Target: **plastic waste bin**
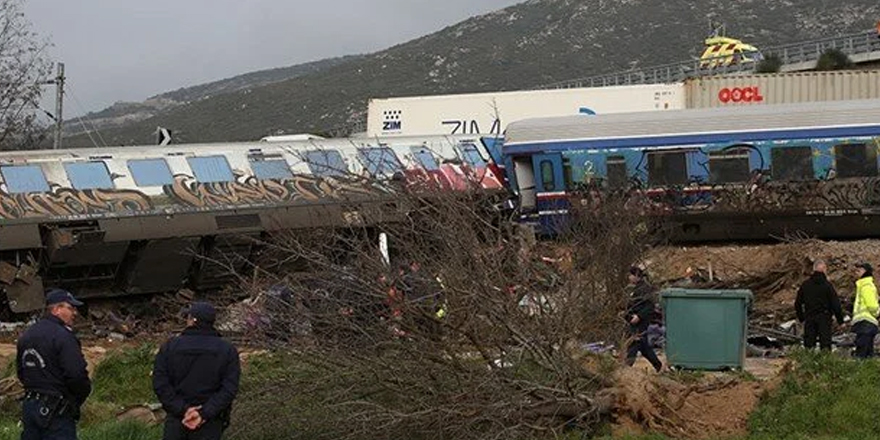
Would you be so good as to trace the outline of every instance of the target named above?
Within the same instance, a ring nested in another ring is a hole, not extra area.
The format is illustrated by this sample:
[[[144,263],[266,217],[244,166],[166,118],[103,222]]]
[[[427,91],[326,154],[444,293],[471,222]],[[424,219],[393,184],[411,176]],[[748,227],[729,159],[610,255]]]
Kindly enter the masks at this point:
[[[666,331],[666,354],[668,366],[675,368],[705,370],[743,369],[747,346],[748,312],[753,296],[750,290],[720,290],[668,289],[661,292],[661,300],[664,312]]]

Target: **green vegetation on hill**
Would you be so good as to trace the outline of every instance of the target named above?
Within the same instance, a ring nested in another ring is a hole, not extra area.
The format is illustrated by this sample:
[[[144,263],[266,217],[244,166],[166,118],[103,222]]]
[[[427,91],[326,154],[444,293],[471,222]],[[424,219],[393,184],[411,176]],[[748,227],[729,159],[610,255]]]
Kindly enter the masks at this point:
[[[364,118],[369,98],[380,97],[522,89],[585,76],[696,58],[708,32],[709,19],[726,22],[728,33],[762,47],[855,32],[870,28],[880,16],[880,5],[874,0],[861,0],[780,2],[775,0],[742,0],[712,2],[629,0],[625,1],[533,0],[486,15],[473,18],[438,32],[373,54],[293,79],[195,101],[148,119],[101,133],[109,145],[151,144],[156,125],[173,129],[176,142],[255,140],[269,134],[342,131]],[[91,146],[87,136],[77,136],[66,141],[67,146]]]
[[[323,71],[329,68],[361,58],[358,54],[344,57],[331,58],[292,66],[275,68],[253,72],[195,86],[187,87],[153,96],[142,102],[118,102],[103,110],[90,113],[82,117],[88,124],[102,131],[118,125],[146,119],[160,115],[184,104],[210,98],[214,96],[265,86],[269,84]],[[84,124],[68,124],[65,128],[69,137],[82,132]]]

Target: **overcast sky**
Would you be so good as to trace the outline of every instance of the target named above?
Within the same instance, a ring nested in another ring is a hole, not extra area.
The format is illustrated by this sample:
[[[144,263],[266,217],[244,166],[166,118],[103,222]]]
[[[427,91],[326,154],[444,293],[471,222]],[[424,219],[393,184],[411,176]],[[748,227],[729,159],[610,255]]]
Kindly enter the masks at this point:
[[[65,115],[75,115],[104,108],[116,101],[139,101],[159,93],[261,69],[285,66],[336,56],[376,51],[440,29],[472,16],[516,4],[523,0],[25,0],[25,13],[36,31],[55,44],[50,53],[53,60],[64,62],[71,94],[66,101]],[[44,105],[54,105],[50,98]]]

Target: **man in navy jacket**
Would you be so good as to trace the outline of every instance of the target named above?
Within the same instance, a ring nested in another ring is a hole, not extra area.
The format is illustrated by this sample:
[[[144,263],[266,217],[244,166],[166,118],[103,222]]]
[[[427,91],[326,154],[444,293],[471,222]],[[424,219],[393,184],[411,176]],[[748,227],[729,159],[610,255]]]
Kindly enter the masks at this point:
[[[647,332],[654,309],[653,293],[654,289],[647,281],[645,272],[638,267],[632,266],[628,275],[630,291],[625,319],[628,324],[628,331],[631,341],[627,348],[626,364],[630,366],[634,365],[638,353],[642,353],[658,373],[662,368],[662,364],[648,340]]]
[[[46,314],[20,337],[17,344],[16,364],[18,377],[25,389],[25,396],[22,404],[23,440],[76,440],[76,422],[79,418],[80,407],[91,392],[91,384],[80,344],[71,327],[77,314],[76,306],[84,305],[68,292],[60,289],[49,289],[46,293]]]
[[[187,312],[187,328],[179,335],[171,339],[162,346],[156,358],[153,373],[153,388],[168,415],[164,429],[164,440],[216,440],[221,438],[222,432],[228,423],[232,403],[237,394],[240,376],[240,366],[238,352],[229,342],[225,341],[213,327],[217,312],[212,305],[204,302],[194,302]]]

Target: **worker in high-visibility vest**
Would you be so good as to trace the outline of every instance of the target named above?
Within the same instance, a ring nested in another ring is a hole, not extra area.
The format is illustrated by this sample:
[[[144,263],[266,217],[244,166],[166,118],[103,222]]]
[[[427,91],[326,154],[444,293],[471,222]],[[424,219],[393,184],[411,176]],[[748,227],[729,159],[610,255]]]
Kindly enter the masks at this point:
[[[856,285],[856,294],[854,300],[852,318],[852,332],[856,334],[854,356],[860,358],[869,358],[874,356],[874,339],[878,332],[878,313],[880,313],[880,303],[878,303],[878,294],[873,278],[873,267],[867,263],[859,263],[855,269],[857,278]]]

